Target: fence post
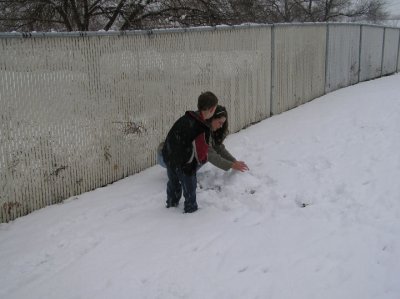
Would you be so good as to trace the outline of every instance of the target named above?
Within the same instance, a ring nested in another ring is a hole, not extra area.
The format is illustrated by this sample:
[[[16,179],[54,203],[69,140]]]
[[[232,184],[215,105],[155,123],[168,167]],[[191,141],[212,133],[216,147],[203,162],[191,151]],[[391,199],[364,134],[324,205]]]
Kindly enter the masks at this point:
[[[400,29],[398,30],[399,32],[399,36],[398,45],[398,49],[396,63],[396,72],[399,72],[399,63],[400,47]]]
[[[328,69],[328,65],[329,59],[328,58],[329,36],[329,24],[330,23],[326,22],[326,43],[325,60],[325,75],[324,90],[324,94],[326,94],[327,88],[327,83]]]
[[[275,89],[274,82],[275,82],[274,78],[275,66],[274,68],[275,56],[275,26],[276,25],[272,24],[271,31],[271,56],[270,61],[271,69],[270,88],[270,116],[274,115],[273,114],[273,106],[274,96],[273,98],[274,92],[274,87]]]
[[[359,48],[359,62],[358,67],[359,65],[358,72],[358,78],[357,83],[361,82],[360,81],[361,66],[361,62],[362,46],[362,41],[363,29],[363,25],[360,25],[360,31]]]
[[[384,54],[385,48],[386,32],[386,27],[384,27],[383,37],[382,48],[381,66],[381,73],[380,77],[382,77],[384,72],[383,73],[384,61]]]

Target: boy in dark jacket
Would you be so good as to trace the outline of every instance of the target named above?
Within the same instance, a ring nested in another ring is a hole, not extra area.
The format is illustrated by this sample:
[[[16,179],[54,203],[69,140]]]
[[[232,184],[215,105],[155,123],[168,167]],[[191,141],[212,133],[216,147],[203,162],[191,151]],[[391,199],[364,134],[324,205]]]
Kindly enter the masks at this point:
[[[210,131],[210,127],[205,121],[212,117],[218,103],[217,97],[211,92],[203,92],[198,99],[198,111],[187,111],[184,116],[177,120],[170,130],[166,138],[162,151],[163,159],[166,165],[168,178],[167,189],[167,197],[166,208],[178,206],[182,194],[182,190],[185,199],[184,208],[185,213],[190,213],[195,212],[198,208],[196,198],[197,179],[196,174],[198,166],[207,162],[208,146]]]

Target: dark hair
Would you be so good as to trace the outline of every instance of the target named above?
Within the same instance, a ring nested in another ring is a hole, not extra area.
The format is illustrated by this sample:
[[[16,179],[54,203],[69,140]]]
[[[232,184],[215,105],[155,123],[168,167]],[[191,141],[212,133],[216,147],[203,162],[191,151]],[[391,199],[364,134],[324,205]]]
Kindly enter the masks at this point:
[[[199,97],[198,98],[198,109],[201,111],[207,110],[217,105],[218,103],[218,99],[212,92],[208,91],[201,93]]]
[[[214,115],[209,119],[210,124],[212,120],[217,119],[224,117],[226,118],[226,120],[222,126],[222,127],[215,131],[211,132],[214,142],[218,145],[222,144],[224,140],[227,136],[229,134],[228,125],[228,116],[226,108],[224,106],[218,105],[216,108]]]

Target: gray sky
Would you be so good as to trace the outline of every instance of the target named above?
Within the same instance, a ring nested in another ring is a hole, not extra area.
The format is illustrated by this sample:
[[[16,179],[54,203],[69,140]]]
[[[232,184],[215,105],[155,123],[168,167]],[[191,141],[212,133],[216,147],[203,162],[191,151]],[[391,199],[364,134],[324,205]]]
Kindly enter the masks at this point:
[[[400,0],[386,0],[388,11],[393,15],[400,15]]]

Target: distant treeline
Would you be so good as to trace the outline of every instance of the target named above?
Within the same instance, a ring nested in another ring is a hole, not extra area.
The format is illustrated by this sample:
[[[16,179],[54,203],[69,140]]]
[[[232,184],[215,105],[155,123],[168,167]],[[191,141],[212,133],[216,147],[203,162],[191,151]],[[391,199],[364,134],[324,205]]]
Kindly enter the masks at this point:
[[[197,26],[234,25],[246,23],[319,22],[335,21],[380,23],[388,17],[385,0],[0,0],[0,31],[72,31],[125,30],[180,27]]]

